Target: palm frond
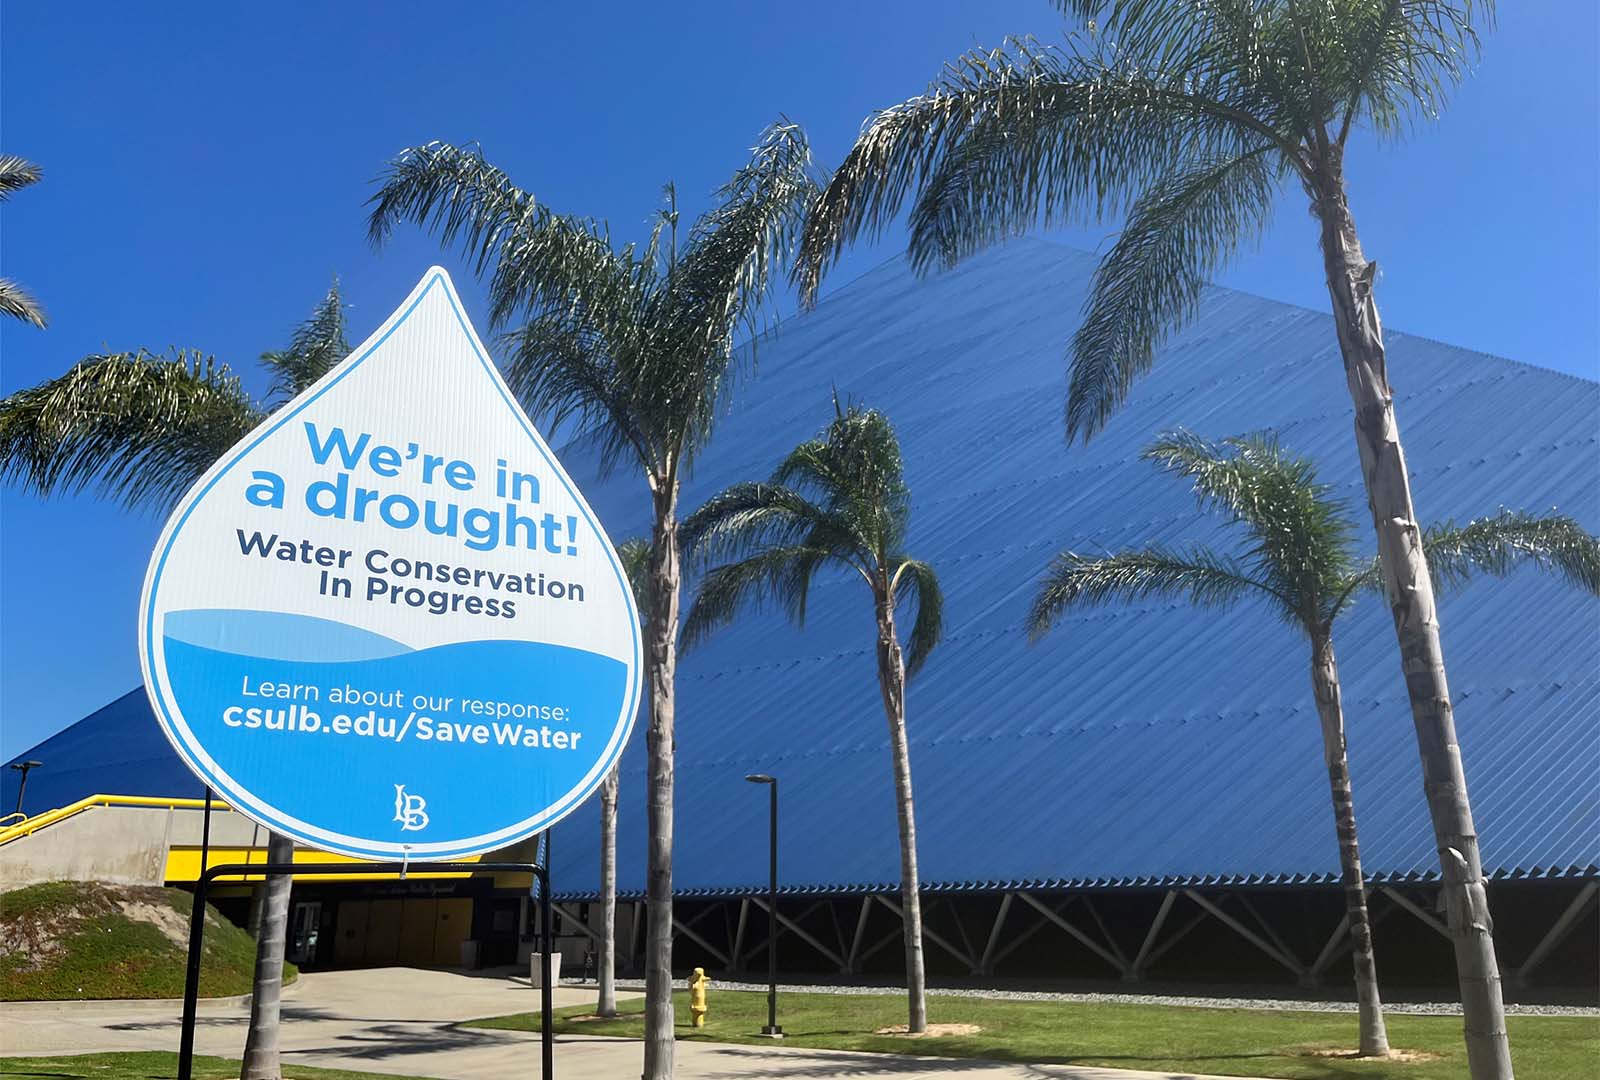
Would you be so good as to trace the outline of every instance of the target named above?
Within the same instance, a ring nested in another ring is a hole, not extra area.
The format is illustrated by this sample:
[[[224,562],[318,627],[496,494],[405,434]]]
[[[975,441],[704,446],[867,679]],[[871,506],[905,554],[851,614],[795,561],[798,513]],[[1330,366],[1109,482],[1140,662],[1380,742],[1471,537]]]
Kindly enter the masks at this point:
[[[1158,0],[1052,0],[1053,5],[1066,16],[1086,23],[1095,35],[1117,40],[1128,39],[1150,44],[1161,43],[1161,53],[1183,55],[1211,36],[1214,20],[1249,9],[1250,3],[1187,4]]]
[[[405,149],[388,164],[385,174],[379,178],[379,189],[369,200],[368,238],[374,247],[382,247],[400,221],[410,221],[435,233],[443,247],[451,247],[460,239],[463,251],[480,275],[499,257],[503,245],[513,231],[541,225],[554,215],[530,194],[515,186],[503,171],[487,163],[478,147],[459,147],[439,141]]]
[[[645,537],[631,537],[616,546],[616,550],[642,619],[647,619],[652,606],[652,578],[650,572],[651,542]]]
[[[943,595],[936,573],[929,564],[913,559],[900,559],[894,567],[891,582],[896,607],[908,600],[915,604],[915,616],[906,651],[906,675],[909,680],[922,669],[933,649],[942,639],[943,623]]]
[[[39,181],[42,177],[42,171],[38,165],[16,155],[0,154],[0,201],[5,201],[14,193]]]
[[[16,282],[8,278],[0,278],[0,314],[43,329],[47,327],[48,321],[41,305],[29,292]],[[39,166],[16,155],[0,155],[0,202],[6,201],[14,193],[39,181],[43,175]]]
[[[310,317],[295,330],[286,349],[262,354],[260,360],[272,373],[272,383],[267,399],[277,405],[285,402],[311,386],[326,373],[349,355],[351,348],[346,336],[347,322],[339,284],[336,280]]]
[[[715,567],[702,577],[680,633],[680,648],[686,652],[704,641],[717,629],[729,623],[745,608],[759,610],[772,605],[780,607],[798,624],[803,625],[809,588],[817,569],[833,558],[831,553],[798,545],[767,548],[738,561]]]
[[[1209,56],[1211,66],[1231,66],[1236,81],[1264,102],[1273,101],[1305,131],[1318,124],[1338,125],[1340,144],[1354,123],[1364,120],[1381,135],[1396,133],[1416,119],[1434,119],[1480,54],[1480,33],[1494,25],[1494,0],[1350,0],[1308,4],[1237,1],[1223,3],[1186,4],[1160,0],[1056,0],[1066,14],[1091,21],[1099,36],[1121,42],[1135,41],[1164,68]]]
[[[539,226],[511,232],[488,285],[490,324],[501,327],[515,315],[565,308],[581,315],[598,330],[612,335],[631,332],[639,309],[647,302],[654,268],[636,258],[633,244],[614,250],[604,226],[577,218],[551,217]]]
[[[805,548],[829,551],[865,572],[870,569],[870,554],[842,516],[807,499],[802,493],[777,483],[737,483],[711,497],[681,523],[679,536],[685,552],[692,564],[702,566],[744,557],[763,548]]]
[[[1326,602],[1341,589],[1353,566],[1353,528],[1343,503],[1330,497],[1328,485],[1318,483],[1313,462],[1284,452],[1270,433],[1226,439],[1215,443],[1181,430],[1160,435],[1141,455],[1166,470],[1189,479],[1203,507],[1220,508],[1230,519],[1246,526],[1253,540],[1248,554],[1252,575],[1269,584],[1299,610],[1307,625],[1327,618]]]
[[[655,268],[635,258],[632,246],[613,251],[603,225],[554,213],[482,157],[480,150],[436,142],[404,151],[393,160],[370,204],[369,236],[380,245],[399,221],[411,221],[433,232],[445,247],[459,244],[480,276],[488,275],[492,326],[500,326],[520,311],[530,320],[505,337],[511,351],[505,375],[528,412],[554,427],[570,419],[579,425],[578,435],[596,440],[608,465],[633,452],[647,468],[659,468],[659,451],[651,446],[643,419],[653,398],[623,364],[631,357],[639,367],[640,313],[648,303]]]
[[[734,387],[736,345],[741,334],[748,338],[746,363],[752,362],[773,288],[789,260],[805,209],[817,190],[808,141],[799,126],[782,119],[765,130],[747,161],[716,194],[716,204],[693,224],[684,249],[671,264],[651,354],[659,363],[648,379],[661,397],[682,403],[688,410],[680,437],[688,458],[706,443],[715,415]]]
[[[1127,207],[1140,191],[1190,155],[1224,160],[1270,143],[1292,160],[1295,146],[1267,122],[1252,114],[1224,77],[1196,66],[1155,65],[1145,53],[1054,49],[1021,38],[1002,48],[970,52],[954,63],[921,95],[873,115],[809,214],[801,245],[799,276],[804,298],[814,299],[822,274],[852,239],[880,234],[914,193],[912,257],[920,268],[945,263],[1031,226],[1065,223],[1084,205],[1109,214]]]
[[[479,150],[435,142],[403,151],[390,164],[377,192],[370,198],[369,237],[375,246],[385,242],[397,223],[408,220],[434,233],[445,248],[459,244],[480,277],[493,266],[489,286],[491,326],[501,326],[513,315],[576,303],[591,309],[597,317],[608,317],[619,308],[612,293],[627,292],[634,280],[630,249],[615,253],[603,226],[585,219],[558,215],[512,183],[506,174],[484,160]]]
[[[551,431],[563,429],[571,422],[573,438],[596,445],[602,474],[608,474],[627,454],[649,467],[658,465],[658,452],[648,430],[641,425],[649,410],[639,408],[634,391],[602,335],[571,309],[544,311],[519,328],[502,335],[504,378],[525,409]]]
[[[694,226],[684,252],[677,251],[675,206],[663,211],[646,246],[614,248],[603,224],[555,214],[485,161],[479,151],[435,143],[405,151],[392,162],[372,203],[369,234],[380,244],[399,220],[411,220],[435,233],[445,247],[459,243],[482,275],[489,271],[491,321],[497,327],[522,314],[528,321],[505,338],[512,349],[507,378],[529,411],[558,423],[573,421],[580,435],[598,442],[607,465],[636,453],[654,487],[676,484],[680,469],[705,442],[728,387],[736,331],[757,313],[791,244],[790,238],[813,186],[809,173],[809,149],[798,127],[782,123],[768,130],[746,166],[719,192],[720,203]]]
[[[902,477],[899,447],[887,419],[875,411],[855,406],[846,409],[836,401],[835,418],[819,437],[801,445],[780,464],[769,481],[736,484],[715,495],[683,521],[679,535],[692,563],[710,567],[690,619],[693,640],[733,617],[734,610],[750,596],[783,603],[791,619],[803,625],[811,578],[825,564],[851,568],[861,577],[878,603],[915,602],[916,612],[909,645],[908,674],[920,668],[940,638],[943,602],[936,577],[928,565],[908,558],[897,547],[906,532],[910,500]],[[762,555],[784,552],[782,572]]]
[[[0,314],[26,322],[40,329],[46,328],[48,321],[44,311],[35,298],[13,280],[0,277]]]
[[[1325,79],[1341,89],[1344,112],[1338,137],[1341,144],[1355,123],[1364,121],[1381,135],[1401,134],[1416,121],[1437,119],[1452,91],[1471,70],[1481,51],[1480,33],[1494,27],[1495,11],[1493,0],[1342,0],[1322,37]]]
[[[1069,609],[1133,601],[1152,596],[1170,597],[1203,607],[1226,607],[1256,590],[1273,599],[1280,614],[1293,605],[1270,585],[1255,578],[1239,560],[1201,548],[1184,551],[1154,547],[1095,557],[1068,550],[1057,555],[1047,569],[1025,623],[1031,640],[1040,640]]]
[[[1498,514],[1459,526],[1449,521],[1430,526],[1423,534],[1423,548],[1434,582],[1441,588],[1456,588],[1478,573],[1502,578],[1521,565],[1533,565],[1555,574],[1591,595],[1600,595],[1600,542],[1574,519],[1560,514],[1535,515],[1520,511],[1502,510]]]
[[[1068,440],[1081,436],[1085,441],[1103,427],[1130,392],[1134,380],[1152,367],[1157,347],[1194,313],[1208,279],[1248,241],[1260,234],[1268,223],[1279,178],[1269,146],[1260,146],[1240,156],[1184,162],[1152,184],[1137,201],[1119,238],[1097,268],[1084,320],[1072,341],[1066,421]]]
[[[1085,325],[1073,342],[1067,436],[1090,438],[1109,419],[1163,340],[1190,315],[1203,283],[1263,227],[1280,180],[1297,174],[1318,200],[1331,175],[1342,178],[1345,140],[1357,122],[1386,137],[1437,113],[1478,56],[1480,31],[1493,22],[1494,0],[1056,0],[1057,8],[1088,25],[1062,48],[1046,48],[1026,39],[960,57],[921,95],[874,114],[807,217],[797,271],[804,303],[814,302],[822,276],[849,242],[882,234],[910,201],[910,258],[919,270],[952,263],[986,246],[1034,227],[1073,224],[1079,214],[1102,219],[1129,211],[1128,231],[1100,269]]]
[[[879,411],[855,405],[845,408],[836,399],[835,418],[817,438],[801,444],[780,463],[770,479],[773,485],[794,486],[815,492],[821,504],[847,524],[847,528],[869,550],[880,555],[897,550],[904,540],[909,520],[909,490],[905,482],[900,447],[891,422]]]
[[[1087,0],[1058,0],[1057,7],[1088,22],[1092,35],[1126,49],[1131,45],[1148,65],[1166,72],[1179,72],[1220,85],[1216,93],[1269,120],[1269,126],[1287,136],[1298,139],[1328,113],[1336,98],[1318,90],[1328,80],[1324,68],[1328,46],[1328,24],[1342,21],[1330,14],[1343,0],[1301,7],[1278,0],[1234,0],[1189,4],[1150,0],[1113,0],[1108,4]],[[1321,31],[1307,27],[1312,21],[1321,25]]]
[[[747,163],[716,193],[717,205],[696,221],[674,273],[672,314],[685,322],[677,329],[704,351],[728,350],[740,328],[753,335],[761,329],[758,319],[772,285],[792,253],[807,206],[819,189],[812,175],[810,146],[800,126],[782,119],[763,132]]]
[[[44,496],[93,487],[131,507],[164,508],[176,499],[224,452],[265,418],[225,365],[189,352],[164,357],[142,352],[87,357],[63,376],[0,399],[0,477]]]
[[[1086,215],[1106,216],[1127,209],[1174,170],[1187,171],[1202,163],[1231,160],[1257,152],[1293,161],[1290,146],[1186,73],[1157,74],[1145,59],[1030,49],[1021,54],[1036,73],[1034,94],[1004,110],[983,110],[943,155],[923,182],[910,216],[910,256],[918,270],[950,265],[994,243],[1037,226],[1068,225]]]

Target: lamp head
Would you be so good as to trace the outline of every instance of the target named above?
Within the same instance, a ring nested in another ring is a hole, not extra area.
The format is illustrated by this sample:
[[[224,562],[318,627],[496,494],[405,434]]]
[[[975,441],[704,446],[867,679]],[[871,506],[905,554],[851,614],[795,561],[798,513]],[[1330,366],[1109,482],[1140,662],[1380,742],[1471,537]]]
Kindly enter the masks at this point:
[[[758,784],[772,784],[776,783],[776,778],[767,774],[749,774],[744,777],[745,781]]]
[[[43,762],[35,760],[27,760],[29,761],[11,763],[10,767],[14,769],[23,770],[27,770],[43,766]]]

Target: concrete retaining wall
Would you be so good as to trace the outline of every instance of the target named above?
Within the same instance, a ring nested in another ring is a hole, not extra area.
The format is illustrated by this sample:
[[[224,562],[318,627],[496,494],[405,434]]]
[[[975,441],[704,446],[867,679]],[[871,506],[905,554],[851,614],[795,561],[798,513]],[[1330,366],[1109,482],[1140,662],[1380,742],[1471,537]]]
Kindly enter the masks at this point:
[[[6,889],[44,881],[91,880],[125,884],[162,885],[173,815],[186,813],[162,808],[121,807],[93,807],[0,847],[0,882]]]

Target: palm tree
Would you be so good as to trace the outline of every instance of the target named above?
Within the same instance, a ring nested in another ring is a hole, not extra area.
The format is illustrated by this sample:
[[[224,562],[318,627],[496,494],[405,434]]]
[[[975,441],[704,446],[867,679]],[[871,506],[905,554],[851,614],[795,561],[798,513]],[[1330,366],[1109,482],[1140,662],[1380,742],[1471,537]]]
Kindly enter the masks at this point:
[[[961,57],[923,94],[874,115],[808,217],[799,268],[804,297],[814,297],[823,272],[850,239],[881,232],[912,196],[910,253],[917,267],[947,264],[1030,226],[1066,224],[1081,213],[1127,214],[1122,230],[1098,266],[1081,326],[1071,341],[1066,426],[1068,439],[1096,434],[1153,362],[1162,340],[1193,315],[1207,281],[1264,231],[1280,189],[1290,184],[1307,194],[1355,419],[1355,433],[1421,757],[1423,782],[1437,843],[1460,985],[1471,1075],[1479,1080],[1512,1076],[1501,991],[1479,854],[1440,644],[1436,606],[1395,415],[1375,294],[1376,264],[1364,257],[1347,196],[1344,148],[1358,126],[1390,140],[1437,114],[1479,53],[1478,30],[1493,21],[1493,0],[1229,0],[1054,0],[1066,14],[1085,21],[1087,34],[1058,49],[1023,40]]]
[[[256,954],[250,1002],[250,1018],[239,1080],[280,1080],[280,1012],[283,968],[292,882],[291,876],[280,875],[264,879],[262,915],[256,939]],[[290,837],[274,832],[268,832],[267,863],[290,863],[294,857],[294,842]]]
[[[0,313],[43,329],[47,324],[46,316],[37,301],[17,283],[7,278],[0,277]],[[37,165],[15,155],[0,155],[0,202],[8,201],[11,194],[40,181],[43,172]]]
[[[1069,609],[1156,596],[1184,599],[1202,607],[1227,607],[1249,598],[1264,601],[1275,614],[1305,634],[1311,645],[1311,678],[1331,791],[1359,1005],[1361,1055],[1386,1055],[1389,1050],[1380,999],[1357,836],[1333,635],[1334,623],[1363,591],[1382,588],[1380,561],[1356,557],[1346,506],[1330,497],[1309,460],[1286,455],[1271,437],[1228,439],[1217,445],[1181,432],[1160,437],[1143,456],[1191,483],[1203,507],[1216,511],[1248,538],[1239,553],[1154,547],[1093,556],[1065,550],[1052,561],[1029,614],[1028,630],[1036,641]],[[1457,584],[1476,571],[1502,576],[1524,562],[1551,569],[1592,594],[1600,594],[1600,545],[1571,518],[1505,512],[1459,527],[1447,522],[1424,533],[1439,584]]]
[[[923,1032],[927,1022],[914,808],[906,720],[906,681],[922,667],[942,633],[942,595],[933,568],[904,554],[910,508],[898,441],[888,420],[878,411],[856,407],[842,410],[835,398],[836,419],[816,438],[799,446],[784,459],[766,483],[739,483],[712,497],[683,523],[684,549],[710,568],[705,574],[683,627],[683,648],[688,649],[728,622],[747,604],[775,603],[803,626],[811,582],[823,567],[854,571],[870,590],[877,629],[877,676],[888,727],[898,815],[905,956],[909,1004],[909,1032]],[[905,601],[915,605],[912,626],[904,655],[896,627],[896,612]]]
[[[260,360],[272,379],[266,398],[251,397],[228,367],[190,350],[163,357],[144,350],[88,356],[63,375],[0,399],[0,478],[42,496],[79,493],[92,487],[132,509],[167,510],[220,456],[347,355],[345,311],[336,281],[309,319],[294,331],[287,349],[262,354]],[[282,876],[265,882],[243,1080],[276,1080],[280,1075],[278,1060],[279,1002],[291,882]],[[268,861],[290,861],[292,840],[272,832],[268,845]]]
[[[616,908],[616,845],[620,760],[603,782],[600,791],[601,830],[600,879],[601,926],[597,962],[598,989],[596,1015],[603,1017],[615,1017],[617,1013],[615,986],[616,954],[615,918]],[[635,597],[636,606],[642,614],[650,610],[649,585],[650,549],[648,540],[634,536],[618,545],[617,552]]]
[[[491,322],[498,328],[526,319],[505,334],[507,381],[530,414],[593,439],[606,469],[624,460],[643,474],[652,505],[645,675],[648,686],[647,769],[648,840],[645,1080],[672,1076],[674,1023],[671,990],[674,689],[680,592],[678,500],[683,475],[710,438],[716,417],[748,352],[735,350],[736,336],[761,330],[770,290],[790,252],[805,206],[815,194],[808,143],[799,127],[785,121],[772,125],[680,245],[673,189],[647,243],[616,248],[599,222],[554,214],[473,150],[437,143],[405,150],[395,159],[372,201],[370,236],[378,244],[404,219],[432,229],[445,247],[458,242],[488,281]]]
[[[309,319],[294,331],[288,349],[263,353],[259,359],[272,379],[267,397],[253,398],[227,366],[193,349],[163,356],[144,350],[90,355],[63,375],[0,399],[0,478],[42,496],[77,494],[90,488],[133,509],[165,511],[224,453],[289,399],[307,387],[348,353],[343,305],[336,281]]]

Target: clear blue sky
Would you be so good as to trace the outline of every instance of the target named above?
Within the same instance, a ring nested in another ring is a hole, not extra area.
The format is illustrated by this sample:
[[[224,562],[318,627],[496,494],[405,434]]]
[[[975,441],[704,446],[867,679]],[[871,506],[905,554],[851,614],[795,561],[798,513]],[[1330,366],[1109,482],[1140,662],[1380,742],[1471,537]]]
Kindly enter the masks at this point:
[[[481,294],[468,273],[413,229],[378,254],[365,244],[363,202],[384,162],[402,147],[433,139],[481,142],[490,158],[556,208],[609,218],[616,234],[642,233],[663,182],[674,179],[688,208],[725,177],[762,126],[781,112],[806,125],[823,164],[839,160],[868,112],[919,91],[949,57],[1015,32],[1058,38],[1062,24],[1044,0],[757,4],[699,0],[691,4],[536,5],[531,3],[7,4],[0,18],[0,149],[41,163],[46,179],[4,209],[3,270],[39,295],[54,321],[43,333],[8,322],[0,329],[0,393],[36,383],[97,349],[196,347],[218,355],[263,390],[253,358],[281,344],[338,273],[352,304],[352,340],[366,336],[434,260],[451,267],[471,303]],[[1597,17],[1593,0],[1555,0],[1506,4],[1479,71],[1442,119],[1397,148],[1360,143],[1352,153],[1353,203],[1368,253],[1381,263],[1380,301],[1387,326],[1594,378],[1597,352]],[[88,497],[45,503],[0,491],[0,755],[12,756],[138,683],[134,621],[142,575],[160,523]],[[1298,192],[1291,192],[1260,251],[1246,258],[1224,283],[1283,300],[1325,309],[1311,223]],[[830,281],[836,286],[898,249],[894,238],[876,250],[858,250]]]

